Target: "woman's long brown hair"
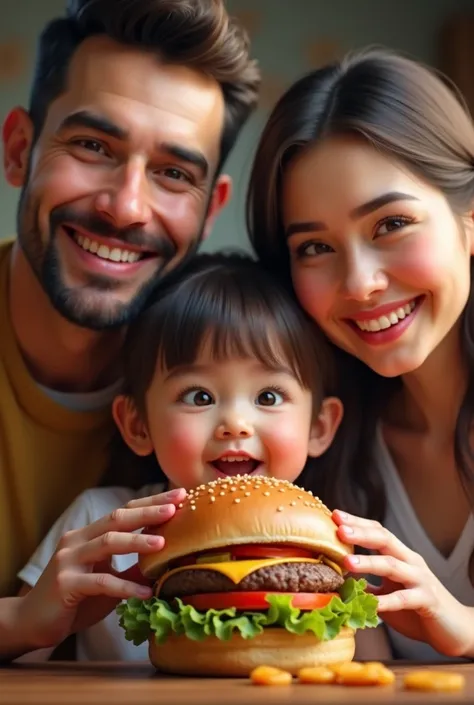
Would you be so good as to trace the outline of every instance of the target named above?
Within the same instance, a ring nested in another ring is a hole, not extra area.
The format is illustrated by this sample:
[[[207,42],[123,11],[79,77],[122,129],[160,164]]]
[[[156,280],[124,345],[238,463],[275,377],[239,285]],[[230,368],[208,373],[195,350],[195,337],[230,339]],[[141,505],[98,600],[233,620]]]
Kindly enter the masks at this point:
[[[350,135],[366,141],[388,156],[402,163],[413,173],[443,193],[455,214],[460,216],[472,211],[474,204],[474,127],[468,112],[454,86],[431,69],[395,53],[376,48],[348,55],[341,61],[309,73],[293,85],[277,103],[262,134],[252,169],[247,202],[247,219],[250,238],[259,260],[291,287],[290,266],[281,213],[282,183],[286,167],[295,155],[333,135]],[[318,470],[306,479],[330,506],[339,506],[380,519],[384,513],[384,495],[374,456],[376,427],[383,407],[400,384],[400,379],[383,379],[353,357],[337,351],[343,379],[341,394],[346,407],[344,427],[338,435],[335,446],[318,464]],[[462,350],[470,372],[466,391],[458,416],[455,433],[455,458],[462,483],[472,499],[474,451],[471,440],[474,406],[474,304],[472,289],[462,317]]]

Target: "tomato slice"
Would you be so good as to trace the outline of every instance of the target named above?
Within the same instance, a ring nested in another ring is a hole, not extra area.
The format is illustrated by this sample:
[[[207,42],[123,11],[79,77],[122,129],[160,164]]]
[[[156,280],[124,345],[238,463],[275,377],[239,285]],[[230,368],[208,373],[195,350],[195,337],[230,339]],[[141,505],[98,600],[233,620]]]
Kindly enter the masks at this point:
[[[229,560],[242,559],[303,558],[314,558],[315,554],[310,550],[298,547],[260,544],[256,545],[248,544],[214,549],[213,551],[196,554],[190,554],[181,558],[177,559],[169,566],[173,568],[182,567],[195,564],[199,559],[199,563],[204,563],[207,555],[209,558],[209,562],[213,562],[213,556],[229,554]]]
[[[314,558],[314,552],[303,548],[288,546],[262,545],[249,545],[242,545],[234,546],[227,550],[236,558],[244,558],[248,559],[255,558]]]
[[[270,607],[265,597],[271,593],[263,591],[251,592],[237,592],[217,593],[206,593],[187,596],[181,598],[183,603],[191,605],[198,610],[205,611],[211,609],[226,609],[233,606],[239,610],[266,610]],[[275,594],[291,594],[293,606],[302,610],[308,610],[319,609],[325,607],[333,597],[338,597],[337,593],[332,592],[330,593],[274,593]]]

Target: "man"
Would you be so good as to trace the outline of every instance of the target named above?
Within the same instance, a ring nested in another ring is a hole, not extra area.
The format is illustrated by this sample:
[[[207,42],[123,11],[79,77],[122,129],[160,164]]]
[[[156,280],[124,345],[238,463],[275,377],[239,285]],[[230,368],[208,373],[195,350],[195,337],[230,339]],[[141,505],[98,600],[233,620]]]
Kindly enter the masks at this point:
[[[16,241],[0,246],[0,596],[15,593],[15,575],[57,517],[81,491],[101,481],[112,427],[109,406],[120,382],[119,357],[123,328],[139,311],[149,293],[165,275],[193,253],[230,195],[230,178],[219,172],[243,125],[256,104],[259,81],[258,68],[249,58],[246,36],[229,18],[220,0],[70,0],[66,17],[51,21],[41,35],[28,112],[16,107],[7,117],[3,127],[4,167],[8,183],[20,189]]]

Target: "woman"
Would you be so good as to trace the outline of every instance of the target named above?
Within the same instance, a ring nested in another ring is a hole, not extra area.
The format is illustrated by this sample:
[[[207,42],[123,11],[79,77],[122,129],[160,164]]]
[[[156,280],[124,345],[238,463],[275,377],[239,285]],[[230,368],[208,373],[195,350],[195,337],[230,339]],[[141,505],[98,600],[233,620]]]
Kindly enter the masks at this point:
[[[369,551],[355,558],[351,570],[382,577],[380,608],[396,656],[412,658],[474,657],[474,520],[472,514],[474,487],[474,451],[471,427],[474,413],[474,311],[471,292],[472,254],[474,250],[474,127],[455,90],[428,68],[390,52],[370,49],[308,74],[291,87],[277,104],[262,135],[252,172],[248,204],[248,222],[253,245],[262,263],[290,278],[300,303],[341,352],[353,396],[358,397],[358,409],[345,419],[359,437],[357,464],[335,463],[322,476],[326,500],[368,518],[361,519],[335,512],[341,537]]]

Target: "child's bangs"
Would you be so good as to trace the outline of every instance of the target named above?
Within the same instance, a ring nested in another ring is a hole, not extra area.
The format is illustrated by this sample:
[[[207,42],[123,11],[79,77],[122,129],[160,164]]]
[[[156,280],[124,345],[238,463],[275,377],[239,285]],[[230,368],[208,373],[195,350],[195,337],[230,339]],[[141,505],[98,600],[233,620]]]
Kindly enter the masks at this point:
[[[302,367],[298,362],[301,336],[291,334],[291,322],[287,320],[279,301],[270,302],[258,286],[252,285],[242,286],[242,279],[235,281],[231,278],[220,278],[214,287],[208,281],[190,291],[187,300],[175,301],[174,311],[161,329],[159,358],[164,369],[170,370],[177,367],[193,364],[203,352],[209,353],[214,361],[219,362],[234,358],[255,359],[267,368],[277,370],[283,367],[290,369],[303,386],[308,386],[308,380],[303,380]]]

